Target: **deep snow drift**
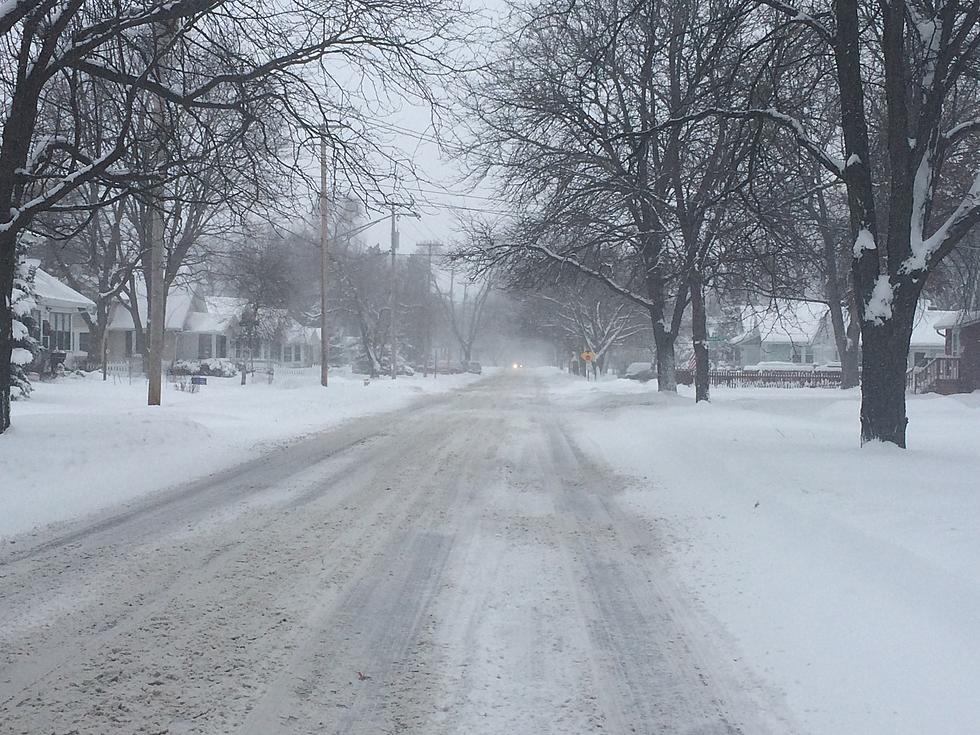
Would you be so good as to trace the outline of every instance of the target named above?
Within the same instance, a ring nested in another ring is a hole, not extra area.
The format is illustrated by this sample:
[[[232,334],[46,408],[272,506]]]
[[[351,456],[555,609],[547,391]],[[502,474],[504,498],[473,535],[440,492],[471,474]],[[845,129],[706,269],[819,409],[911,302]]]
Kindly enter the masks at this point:
[[[183,392],[165,383],[162,407],[146,407],[146,383],[143,379],[102,382],[101,376],[69,377],[36,385],[31,399],[14,402],[12,428],[0,438],[0,537],[25,532],[38,525],[63,521],[207,474],[247,459],[275,444],[363,415],[402,407],[422,395],[454,390],[479,378],[474,375],[440,375],[436,379],[417,376],[375,380],[365,386],[362,377],[339,371],[332,372],[328,389],[320,387],[318,369],[290,370],[270,385],[262,378],[241,387],[239,378],[208,378],[208,385],[196,393]]]
[[[829,390],[713,390],[711,405],[695,405],[689,396],[658,396],[654,386],[613,380],[590,384],[556,375],[550,384],[556,401],[588,411],[578,436],[585,446],[636,482],[621,502],[649,519],[653,530],[667,538],[673,568],[708,612],[730,632],[747,663],[773,687],[785,693],[787,703],[806,731],[819,735],[912,735],[980,732],[980,480],[980,396],[912,396],[909,400],[909,451],[883,445],[858,448],[858,393]]]

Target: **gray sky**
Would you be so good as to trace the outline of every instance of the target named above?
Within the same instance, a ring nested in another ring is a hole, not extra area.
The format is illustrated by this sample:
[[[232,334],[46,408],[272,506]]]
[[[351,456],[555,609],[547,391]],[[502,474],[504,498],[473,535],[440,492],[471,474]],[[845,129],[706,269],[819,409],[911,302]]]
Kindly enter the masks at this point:
[[[400,249],[404,252],[414,251],[416,243],[436,240],[448,245],[455,239],[457,231],[457,216],[485,212],[500,212],[505,208],[493,195],[491,187],[485,183],[473,189],[469,182],[462,183],[462,169],[440,151],[430,109],[426,106],[403,101],[397,113],[374,118],[377,129],[373,132],[382,144],[391,150],[395,157],[412,161],[418,177],[415,181],[405,172],[400,177],[400,189],[417,202],[416,211],[420,218],[404,216],[399,219]],[[507,8],[505,0],[470,0],[469,6],[480,12],[485,24],[496,25]],[[389,239],[389,224],[387,220],[368,228],[361,236],[366,243],[387,246]],[[384,215],[380,212],[368,212],[364,221],[378,219]]]

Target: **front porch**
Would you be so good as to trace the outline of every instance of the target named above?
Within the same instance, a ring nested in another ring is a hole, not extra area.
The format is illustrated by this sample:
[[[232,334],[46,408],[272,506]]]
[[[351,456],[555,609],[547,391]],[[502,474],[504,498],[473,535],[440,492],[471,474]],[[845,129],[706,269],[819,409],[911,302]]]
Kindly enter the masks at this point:
[[[934,326],[945,333],[945,355],[929,358],[909,370],[907,376],[907,388],[914,393],[937,393],[946,395],[956,393],[969,393],[980,387],[980,312],[974,311],[949,312],[949,318]]]

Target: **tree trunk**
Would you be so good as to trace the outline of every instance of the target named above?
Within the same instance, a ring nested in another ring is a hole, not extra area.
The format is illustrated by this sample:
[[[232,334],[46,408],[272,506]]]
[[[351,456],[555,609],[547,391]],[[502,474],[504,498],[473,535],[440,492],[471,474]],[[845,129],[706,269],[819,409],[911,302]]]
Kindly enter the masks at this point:
[[[89,351],[86,356],[86,366],[88,370],[100,369],[102,368],[105,356],[105,352],[104,348],[105,344],[107,320],[103,320],[100,308],[100,312],[95,320],[88,320],[89,338]]]
[[[0,294],[4,295],[0,303],[0,433],[4,432],[10,425],[11,379],[12,327],[12,316],[10,304],[15,272],[16,254],[15,235],[9,232],[0,237]]]
[[[690,289],[692,313],[692,331],[695,362],[695,374],[694,379],[696,398],[696,402],[709,401],[709,366],[708,339],[702,280],[699,273],[694,273],[691,277]]]
[[[677,388],[674,335],[668,333],[661,322],[654,324],[654,335],[656,350],[656,359],[658,383],[658,391],[665,392],[676,392]]]
[[[831,298],[829,307],[835,344],[841,364],[841,389],[855,388],[859,383],[858,356],[858,342],[860,331],[860,326],[857,316],[857,312],[852,308],[850,312],[850,322],[845,324],[843,308],[840,303],[834,300],[834,294],[829,292]]]
[[[846,337],[845,350],[841,354],[842,380],[842,389],[847,389],[859,386],[860,382],[859,360],[860,328],[860,322],[857,316],[857,309],[852,300],[850,311],[851,316],[846,331]]]
[[[827,299],[838,356],[841,363],[842,376],[841,389],[855,388],[859,382],[857,347],[860,331],[858,312],[853,301],[853,288],[850,288],[849,323],[845,323],[843,306],[844,298],[838,261],[841,247],[834,235],[829,208],[822,190],[818,188],[814,195],[816,204],[815,214],[822,241],[822,252],[824,267],[824,292]],[[814,182],[819,181],[819,170],[814,177]]]
[[[863,374],[861,382],[862,401],[861,408],[861,444],[873,441],[891,442],[902,448],[906,448],[906,384],[907,360],[916,300],[912,299],[911,305],[895,303],[892,317],[879,326],[865,324],[863,331]]]

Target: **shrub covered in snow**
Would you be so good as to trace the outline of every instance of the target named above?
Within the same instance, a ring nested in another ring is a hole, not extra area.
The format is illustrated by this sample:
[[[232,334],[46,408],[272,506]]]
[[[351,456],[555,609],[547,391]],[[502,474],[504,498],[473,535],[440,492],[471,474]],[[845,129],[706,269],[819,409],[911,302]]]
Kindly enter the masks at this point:
[[[32,390],[29,375],[29,367],[39,352],[39,344],[31,334],[33,326],[32,310],[36,308],[34,289],[34,279],[37,265],[31,265],[25,258],[28,243],[25,236],[21,237],[17,247],[18,264],[15,272],[11,303],[12,319],[12,335],[13,347],[11,355],[11,398],[28,397]]]
[[[237,365],[230,360],[219,358],[212,358],[199,361],[191,360],[178,360],[172,365],[171,372],[176,375],[193,375],[217,377],[235,377],[239,371]]]

